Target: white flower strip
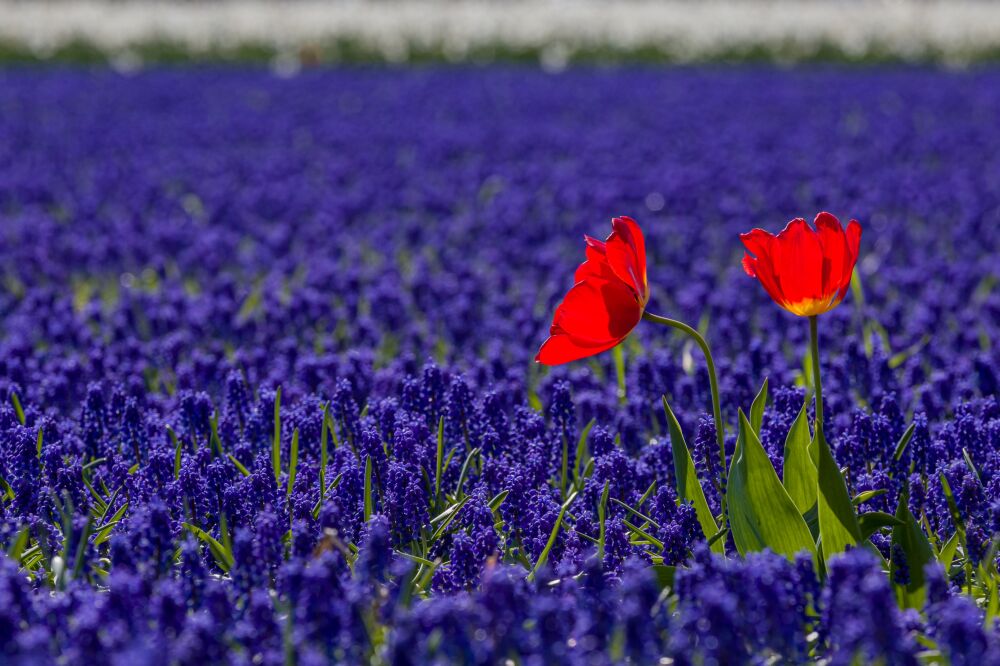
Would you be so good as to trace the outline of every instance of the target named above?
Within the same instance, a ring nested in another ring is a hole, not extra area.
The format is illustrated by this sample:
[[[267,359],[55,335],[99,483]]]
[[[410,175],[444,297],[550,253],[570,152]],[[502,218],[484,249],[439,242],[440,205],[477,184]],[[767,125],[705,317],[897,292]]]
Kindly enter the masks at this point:
[[[699,59],[742,47],[765,46],[806,56],[820,45],[830,45],[848,54],[883,53],[905,58],[934,52],[954,61],[1000,46],[1000,3],[964,0],[883,2],[835,0],[725,1],[537,1],[474,2],[467,0],[405,0],[393,2],[323,1],[267,2],[256,0],[224,2],[113,2],[97,0],[32,1],[0,0],[0,39],[22,44],[41,55],[80,38],[108,51],[121,51],[140,43],[166,39],[196,51],[211,48],[228,48],[252,42],[285,49],[351,38],[391,59],[404,59],[412,49],[439,48],[450,57],[460,58],[471,50],[499,45],[520,49],[552,49],[555,61],[578,48],[607,48],[626,50],[651,46],[680,59]]]

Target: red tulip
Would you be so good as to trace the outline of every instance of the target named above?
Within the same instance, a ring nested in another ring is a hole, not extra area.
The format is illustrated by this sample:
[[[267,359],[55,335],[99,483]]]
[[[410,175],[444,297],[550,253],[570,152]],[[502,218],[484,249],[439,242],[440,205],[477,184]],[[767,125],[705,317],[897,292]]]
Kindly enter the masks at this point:
[[[850,221],[845,232],[837,218],[829,213],[821,212],[815,218],[815,231],[801,218],[793,220],[776,236],[761,229],[755,229],[740,236],[748,252],[743,259],[743,266],[748,275],[757,279],[775,302],[795,315],[809,317],[824,313],[836,307],[846,295],[857,259],[862,228],[856,220]]]
[[[575,274],[575,283],[556,310],[550,330],[550,336],[537,353],[536,362],[548,365],[556,365],[601,353],[619,344],[640,321],[649,298],[644,241],[640,228],[633,219],[624,216],[612,219],[612,232],[604,242],[585,235],[587,260],[579,266]]]

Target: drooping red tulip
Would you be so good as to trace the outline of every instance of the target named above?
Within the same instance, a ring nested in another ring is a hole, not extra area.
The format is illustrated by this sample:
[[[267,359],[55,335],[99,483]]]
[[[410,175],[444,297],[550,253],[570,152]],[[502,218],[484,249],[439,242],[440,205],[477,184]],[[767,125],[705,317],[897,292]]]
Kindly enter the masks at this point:
[[[815,230],[800,218],[790,221],[783,231],[775,235],[761,229],[755,229],[740,236],[748,252],[743,259],[743,267],[748,275],[758,279],[765,290],[777,304],[796,315],[806,317],[822,314],[836,307],[846,295],[857,259],[862,230],[859,223],[852,219],[845,230],[838,219],[830,213],[820,212],[814,220]]]
[[[537,362],[547,365],[557,365],[600,353],[618,345],[640,321],[649,298],[647,278],[644,239],[638,224],[632,218],[623,216],[612,219],[612,232],[604,242],[585,235],[587,260],[580,265],[575,274],[575,283],[556,310],[550,330],[550,336],[541,347],[536,357]]]

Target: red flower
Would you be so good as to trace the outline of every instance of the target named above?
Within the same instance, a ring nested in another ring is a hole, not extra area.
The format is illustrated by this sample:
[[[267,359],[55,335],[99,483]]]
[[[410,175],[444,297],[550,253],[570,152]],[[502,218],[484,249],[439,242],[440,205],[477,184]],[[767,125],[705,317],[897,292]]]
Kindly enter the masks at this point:
[[[556,365],[597,354],[618,345],[639,322],[649,298],[643,235],[637,223],[629,217],[619,217],[612,220],[613,231],[604,242],[585,235],[587,260],[579,266],[575,274],[575,283],[556,310],[549,337],[539,350],[535,360],[545,365]]]
[[[783,231],[775,236],[761,229],[755,229],[740,236],[748,252],[743,259],[743,266],[748,275],[757,278],[774,301],[793,314],[806,317],[821,314],[834,308],[842,301],[849,287],[853,270],[857,260],[862,226],[855,220],[850,221],[845,232],[837,218],[829,213],[821,212],[815,218],[816,231],[800,218],[792,220]]]

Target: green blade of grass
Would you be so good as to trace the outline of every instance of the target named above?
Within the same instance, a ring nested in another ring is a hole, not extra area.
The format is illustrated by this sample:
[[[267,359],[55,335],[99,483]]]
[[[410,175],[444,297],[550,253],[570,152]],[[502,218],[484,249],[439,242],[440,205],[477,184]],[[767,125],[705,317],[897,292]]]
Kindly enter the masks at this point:
[[[319,484],[319,503],[322,503],[325,496],[326,488],[325,479],[326,481],[326,470],[328,463],[328,421],[329,417],[328,412],[329,403],[325,403],[323,407],[322,417],[320,451]]]
[[[185,522],[181,525],[190,531],[198,538],[207,544],[211,553],[222,570],[228,573],[231,569],[234,563],[231,552],[228,552],[225,546],[202,529],[192,524]]]
[[[655,546],[659,551],[663,550],[664,546],[663,542],[650,535],[650,534],[627,520],[623,520],[623,524],[631,531],[646,541],[651,545]]]
[[[299,452],[299,434],[298,427],[294,429],[290,447],[289,474],[286,492],[288,498],[292,493],[296,475]]]
[[[175,432],[168,425],[166,430],[173,444],[175,453],[174,458],[174,476],[175,480],[179,477],[182,460],[182,450],[181,443]]]
[[[439,504],[441,482],[441,478],[443,473],[444,457],[444,417],[441,416],[438,423],[435,470],[434,489],[434,497],[435,507]]]
[[[242,464],[232,454],[228,454],[228,458],[234,465],[243,476],[246,477],[251,475],[250,471]]]
[[[281,387],[279,386],[276,391],[274,406],[274,431],[271,456],[271,461],[276,483],[280,485],[281,463],[281,426],[280,415],[281,393]]]
[[[637,517],[654,527],[658,529],[661,528],[659,524],[651,518],[645,515],[623,502],[615,498],[610,498],[611,501],[622,507]]]
[[[468,495],[456,504],[449,510],[449,514],[438,527],[430,538],[428,543],[432,544],[442,537],[449,526],[459,514],[460,510],[467,502],[469,498]]]
[[[370,456],[367,456],[366,459],[364,477],[364,515],[363,513],[364,522],[367,524],[370,519],[373,512],[372,483],[372,461]]]
[[[579,486],[580,478],[581,462],[587,453],[587,444],[590,432],[596,423],[596,419],[592,418],[585,426],[581,432],[580,436],[577,443],[576,452],[573,469],[573,479]]]
[[[471,461],[477,457],[480,453],[480,449],[477,447],[471,450],[464,461],[461,469],[459,478],[456,486],[455,497],[460,497],[463,493],[463,487]]]
[[[626,371],[623,347],[619,344],[613,348],[613,356],[616,374],[618,399],[620,404],[623,405],[627,403],[626,384]]]
[[[901,437],[896,447],[894,454],[894,460],[899,461],[902,457],[913,435],[916,423],[911,423]]]
[[[20,425],[24,426],[26,422],[25,414],[16,392],[11,391],[10,397],[17,419]]]
[[[606,520],[606,509],[609,493],[609,483],[607,480],[603,487],[601,497],[597,508],[598,512],[599,531],[597,555],[597,560],[603,560],[605,548]]]
[[[219,437],[218,428],[218,413],[216,410],[210,420],[210,432],[209,443],[213,456],[220,456],[224,454],[221,438]]]
[[[534,566],[528,575],[528,580],[533,581],[537,573],[547,560],[549,554],[556,541],[566,511],[579,494],[574,491],[562,505],[552,530],[545,546]]]

